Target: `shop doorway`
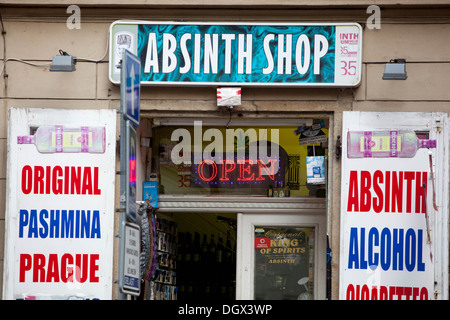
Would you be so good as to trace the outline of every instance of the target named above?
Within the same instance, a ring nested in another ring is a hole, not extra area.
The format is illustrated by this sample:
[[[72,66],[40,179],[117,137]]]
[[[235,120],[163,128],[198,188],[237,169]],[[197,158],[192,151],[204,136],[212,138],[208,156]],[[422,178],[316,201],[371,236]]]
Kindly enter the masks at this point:
[[[203,300],[251,300],[326,299],[326,217],[325,202],[321,199],[303,199],[295,198],[287,199],[259,198],[258,202],[241,197],[211,197],[187,198],[180,196],[163,196],[158,213],[157,239],[166,245],[158,245],[159,265],[152,287],[154,299]],[[258,238],[267,238],[270,250],[263,251],[258,245]],[[170,241],[176,252],[170,257]]]
[[[174,226],[170,234],[160,231],[160,238],[171,237],[176,241],[177,247],[176,259],[176,263],[169,263],[168,272],[176,271],[176,300],[235,300],[236,282],[236,231],[237,213],[218,213],[210,212],[204,213],[182,212],[160,213],[160,221],[166,221]],[[163,287],[164,281],[156,280],[156,284],[161,286],[160,291],[169,290]],[[163,262],[165,254],[161,252],[159,260]]]

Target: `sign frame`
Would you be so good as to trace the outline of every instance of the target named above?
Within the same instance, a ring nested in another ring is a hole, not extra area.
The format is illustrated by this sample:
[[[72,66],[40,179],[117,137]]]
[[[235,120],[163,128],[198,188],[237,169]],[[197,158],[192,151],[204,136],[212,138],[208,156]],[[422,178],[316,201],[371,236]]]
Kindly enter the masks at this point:
[[[333,26],[343,31],[336,32],[336,37],[334,51],[340,58],[335,62],[334,69],[335,77],[340,79],[339,82],[277,82],[263,81],[259,82],[251,81],[225,81],[222,77],[218,77],[218,81],[203,81],[190,79],[186,81],[180,81],[178,77],[173,77],[179,80],[171,81],[145,80],[144,71],[146,63],[145,58],[142,62],[141,85],[156,86],[212,86],[216,87],[225,86],[264,86],[287,87],[355,87],[359,85],[361,80],[362,58],[362,28],[360,24],[354,22],[346,23],[266,23],[244,22],[205,22],[199,23],[181,22],[131,21],[121,20],[112,23],[110,27],[110,55],[109,78],[112,83],[119,84],[118,72],[113,62],[118,60],[117,55],[124,49],[129,50],[134,54],[139,55],[138,46],[142,52],[142,46],[145,44],[138,43],[138,26],[145,25],[154,25],[159,28],[162,26],[185,26],[203,28],[215,28],[222,27],[227,30],[235,28],[244,27],[248,29],[255,28],[274,28],[278,27],[283,28],[290,27],[294,28],[311,27],[313,28]],[[358,33],[356,41],[348,42],[348,39],[343,42],[337,41],[337,35],[343,33]],[[355,77],[352,80],[340,81],[342,74],[341,69],[350,75]],[[252,44],[258,48],[263,46],[262,39],[259,44]],[[258,66],[258,72],[252,70],[252,74],[258,74],[259,70],[265,66]],[[266,65],[270,63],[267,55]],[[295,43],[292,43],[293,49],[295,52]],[[293,60],[293,70],[295,64]]]

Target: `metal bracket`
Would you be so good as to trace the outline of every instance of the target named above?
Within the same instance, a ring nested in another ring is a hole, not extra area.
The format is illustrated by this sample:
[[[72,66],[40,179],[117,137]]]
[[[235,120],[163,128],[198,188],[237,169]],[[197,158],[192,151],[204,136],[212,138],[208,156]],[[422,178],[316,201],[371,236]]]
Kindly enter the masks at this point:
[[[435,130],[439,133],[441,133],[442,127],[442,122],[440,117],[435,117],[434,126]]]

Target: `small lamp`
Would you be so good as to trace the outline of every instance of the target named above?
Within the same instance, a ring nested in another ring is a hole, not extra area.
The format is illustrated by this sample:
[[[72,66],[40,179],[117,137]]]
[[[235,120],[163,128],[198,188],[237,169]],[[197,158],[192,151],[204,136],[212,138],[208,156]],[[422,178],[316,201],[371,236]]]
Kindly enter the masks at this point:
[[[406,69],[406,60],[404,59],[392,59],[389,61],[390,62],[385,64],[385,68],[382,79],[385,80],[404,80],[407,78]]]
[[[53,56],[52,60],[52,64],[50,66],[50,71],[55,72],[71,72],[76,70],[75,65],[77,61],[76,59],[77,58],[70,55],[66,52],[62,50],[59,50],[60,54],[59,56]]]

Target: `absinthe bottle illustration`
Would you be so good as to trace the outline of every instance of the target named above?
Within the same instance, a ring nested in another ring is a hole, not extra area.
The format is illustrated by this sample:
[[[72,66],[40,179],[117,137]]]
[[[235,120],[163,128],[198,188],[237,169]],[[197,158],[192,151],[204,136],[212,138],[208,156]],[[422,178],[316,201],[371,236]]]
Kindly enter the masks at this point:
[[[387,130],[385,131],[348,131],[347,136],[347,157],[350,158],[410,158],[414,157],[418,149],[423,148],[436,148],[436,140],[419,139],[414,131],[410,130]]]
[[[17,144],[34,144],[40,153],[104,153],[105,151],[106,138],[105,127],[89,126],[72,127],[60,126],[39,126],[34,135],[22,136],[17,136]]]

